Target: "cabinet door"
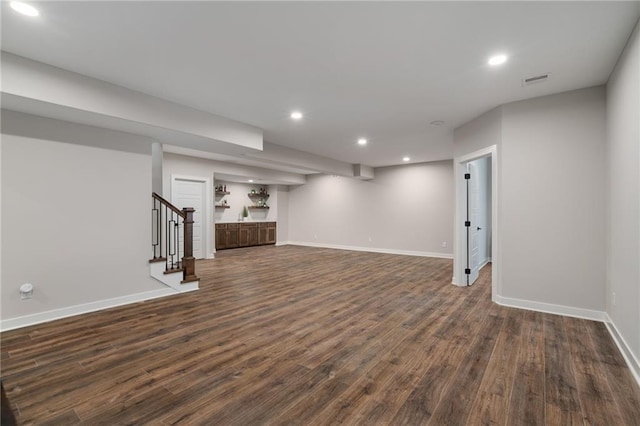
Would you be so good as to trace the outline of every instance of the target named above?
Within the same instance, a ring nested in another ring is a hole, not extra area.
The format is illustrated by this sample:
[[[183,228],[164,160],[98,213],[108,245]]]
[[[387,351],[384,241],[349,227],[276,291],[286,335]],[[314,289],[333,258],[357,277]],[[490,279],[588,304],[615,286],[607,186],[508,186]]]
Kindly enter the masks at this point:
[[[266,244],[275,244],[276,240],[276,227],[275,226],[266,228],[267,233],[266,238]]]
[[[216,250],[221,250],[227,248],[228,243],[227,242],[227,230],[225,225],[217,224],[216,225],[215,235],[216,243],[215,241]]]
[[[238,233],[238,246],[241,247],[245,247],[249,245],[249,236],[250,228],[247,228],[243,226],[240,226]]]
[[[258,245],[262,245],[267,244],[267,228],[263,227],[259,227],[258,230]]]
[[[248,245],[250,246],[254,246],[258,245],[258,229],[257,227],[253,227],[248,229]]]
[[[257,231],[258,227],[256,223],[243,223],[239,225],[239,247],[253,246],[257,245]]]
[[[239,246],[239,231],[237,227],[233,229],[229,229],[227,232],[227,248],[235,248]]]

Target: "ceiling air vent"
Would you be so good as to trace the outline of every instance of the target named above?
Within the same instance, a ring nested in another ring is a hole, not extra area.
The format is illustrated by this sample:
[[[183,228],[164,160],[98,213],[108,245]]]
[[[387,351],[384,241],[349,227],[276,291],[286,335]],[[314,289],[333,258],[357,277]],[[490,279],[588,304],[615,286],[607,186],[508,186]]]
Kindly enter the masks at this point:
[[[543,74],[534,76],[526,77],[522,79],[522,87],[530,85],[544,82],[548,80],[550,76],[550,73],[547,73]]]

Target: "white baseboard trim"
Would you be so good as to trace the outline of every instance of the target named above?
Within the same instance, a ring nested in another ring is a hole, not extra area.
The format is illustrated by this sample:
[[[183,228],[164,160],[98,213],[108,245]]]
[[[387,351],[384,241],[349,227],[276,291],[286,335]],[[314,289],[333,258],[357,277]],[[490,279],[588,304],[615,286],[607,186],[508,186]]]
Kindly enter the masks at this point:
[[[603,322],[612,338],[618,348],[638,385],[640,386],[640,362],[620,333],[613,321],[606,312],[585,309],[525,300],[510,298],[494,295],[492,298],[494,302],[504,306],[560,315]]]
[[[546,303],[505,297],[497,295],[493,295],[492,300],[500,305],[505,306],[553,314],[604,322],[606,322],[607,315],[606,312],[591,310],[586,309]]]
[[[0,330],[2,332],[25,327],[64,318],[97,311],[133,303],[173,295],[181,293],[169,287],[156,290],[134,294],[77,305],[67,307],[14,318],[5,319],[0,321]]]
[[[616,345],[624,358],[634,378],[640,387],[640,362],[633,352],[609,315],[605,313],[606,317],[605,324]]]
[[[385,249],[369,247],[339,245],[293,241],[290,241],[285,244],[292,245],[333,249],[355,251],[403,255],[425,257],[429,257],[453,259],[453,253],[442,253],[430,252],[414,251],[390,249]]]

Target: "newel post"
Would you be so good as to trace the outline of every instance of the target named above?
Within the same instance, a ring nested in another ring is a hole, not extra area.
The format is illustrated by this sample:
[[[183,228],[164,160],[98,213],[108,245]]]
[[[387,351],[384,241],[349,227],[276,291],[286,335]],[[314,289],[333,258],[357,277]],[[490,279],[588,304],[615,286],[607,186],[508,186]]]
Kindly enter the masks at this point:
[[[184,246],[183,269],[184,267],[183,275],[184,281],[190,281],[198,279],[195,274],[195,259],[193,256],[193,214],[195,210],[192,208],[188,207],[181,210],[185,214],[184,221]]]

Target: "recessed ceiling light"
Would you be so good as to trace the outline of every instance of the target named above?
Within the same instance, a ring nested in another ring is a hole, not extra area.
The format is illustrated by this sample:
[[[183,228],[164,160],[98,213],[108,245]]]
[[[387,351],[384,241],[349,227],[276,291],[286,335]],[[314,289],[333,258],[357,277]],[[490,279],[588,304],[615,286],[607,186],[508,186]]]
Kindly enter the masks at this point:
[[[34,17],[39,15],[39,11],[34,7],[28,4],[22,2],[14,1],[10,3],[11,8],[18,12],[27,16]]]
[[[488,63],[489,65],[494,66],[500,65],[505,63],[507,60],[507,56],[503,54],[499,54],[501,55],[496,55],[489,58]]]
[[[406,156],[401,159],[405,162],[406,162],[410,161],[410,157]]]
[[[358,139],[357,143],[360,145],[366,145],[367,143],[367,139],[363,138],[359,138],[361,139]]]
[[[444,124],[445,122],[442,120],[435,120],[430,123],[431,126],[440,126]]]
[[[290,115],[291,118],[295,120],[300,120],[303,116],[303,114],[301,112],[297,111],[293,111]]]
[[[253,179],[249,179],[248,181],[249,183],[253,183],[255,181]]]

